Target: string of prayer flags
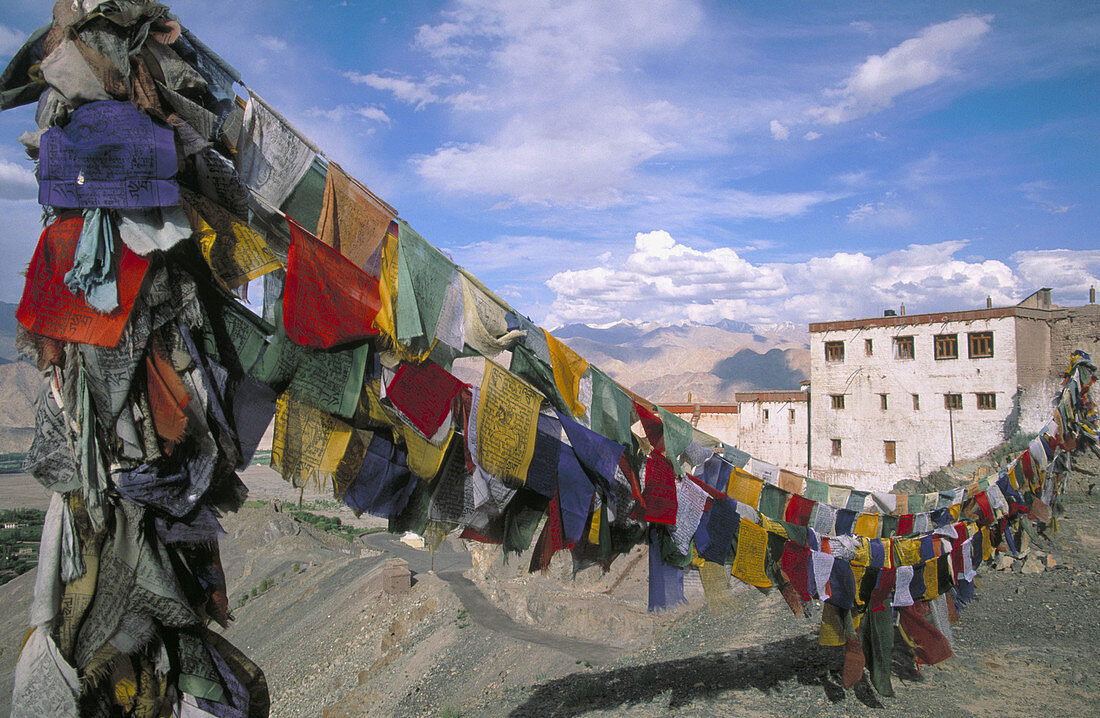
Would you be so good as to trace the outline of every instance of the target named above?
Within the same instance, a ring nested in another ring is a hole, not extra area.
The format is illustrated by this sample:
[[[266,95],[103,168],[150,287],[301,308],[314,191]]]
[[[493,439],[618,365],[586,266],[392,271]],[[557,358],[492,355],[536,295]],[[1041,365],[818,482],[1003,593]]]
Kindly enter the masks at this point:
[[[374,320],[381,306],[378,281],[355,266],[333,249],[321,243],[292,220],[288,219],[291,239],[283,301],[283,320],[287,335],[295,342],[305,347],[330,348],[376,335]]]
[[[249,97],[245,107],[241,129],[237,145],[236,168],[242,180],[271,208],[279,208],[306,174],[318,153],[296,130],[255,93],[249,90]]]
[[[211,268],[215,277],[229,290],[233,290],[268,273],[282,269],[283,265],[267,245],[263,237],[250,226],[203,196],[185,189],[182,193],[184,199],[183,206],[197,239],[202,254]]]
[[[762,527],[742,517],[737,537],[737,549],[732,570],[732,575],[746,583],[759,587],[769,587],[773,584],[765,572],[765,555],[768,543],[768,532]]]
[[[347,173],[337,163],[329,162],[321,214],[317,227],[317,236],[324,243],[340,252],[358,267],[363,268],[379,248],[386,234],[392,219],[397,216],[397,212]]]

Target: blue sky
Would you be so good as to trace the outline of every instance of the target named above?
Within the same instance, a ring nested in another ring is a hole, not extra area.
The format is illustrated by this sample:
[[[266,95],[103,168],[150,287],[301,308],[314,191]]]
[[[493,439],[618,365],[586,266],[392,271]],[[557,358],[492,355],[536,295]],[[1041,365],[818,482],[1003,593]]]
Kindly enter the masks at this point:
[[[654,0],[562,1],[460,0],[440,3],[314,2],[214,3],[189,0],[171,5],[181,21],[241,71],[245,82],[309,135],[329,155],[393,205],[414,228],[529,316],[548,326],[574,321],[657,320],[796,322],[871,316],[904,303],[909,313],[1014,303],[1041,286],[1053,287],[1056,303],[1084,303],[1090,284],[1100,285],[1100,210],[1096,202],[1100,161],[1100,6],[1094,3],[973,2],[851,3]],[[15,138],[34,123],[27,108],[0,114],[0,207],[9,229],[0,239],[9,272],[0,299],[17,301],[23,269],[40,231],[32,170]],[[5,62],[27,34],[48,20],[52,2],[36,0],[0,5],[0,61]]]

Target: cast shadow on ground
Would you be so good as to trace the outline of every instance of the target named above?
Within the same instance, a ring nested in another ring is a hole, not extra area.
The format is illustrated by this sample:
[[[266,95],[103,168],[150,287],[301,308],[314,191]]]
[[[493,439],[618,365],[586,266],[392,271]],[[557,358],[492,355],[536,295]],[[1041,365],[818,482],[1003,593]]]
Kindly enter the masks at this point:
[[[847,693],[841,684],[842,648],[825,648],[818,645],[815,635],[804,635],[752,648],[710,653],[687,658],[592,672],[576,673],[538,685],[528,700],[509,713],[510,718],[530,716],[565,718],[597,710],[612,710],[648,703],[667,693],[671,693],[668,709],[676,709],[698,699],[707,699],[731,691],[756,690],[767,694],[792,678],[802,685],[820,686],[829,702],[837,703],[845,699]],[[911,658],[895,644],[893,675],[908,680],[920,680],[913,668]],[[871,708],[884,707],[865,675],[850,693],[864,705]]]

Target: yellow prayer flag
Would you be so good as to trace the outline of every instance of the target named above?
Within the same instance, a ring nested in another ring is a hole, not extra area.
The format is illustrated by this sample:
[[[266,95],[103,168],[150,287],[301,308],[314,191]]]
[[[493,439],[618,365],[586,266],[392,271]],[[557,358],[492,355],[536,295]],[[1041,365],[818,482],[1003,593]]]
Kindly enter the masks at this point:
[[[477,439],[478,461],[483,469],[507,482],[523,485],[533,456],[539,410],[543,397],[530,385],[486,358],[477,414]]]
[[[853,533],[868,538],[878,538],[880,522],[880,516],[876,514],[860,513],[855,521]]]
[[[856,588],[854,598],[856,606],[861,606],[865,604],[865,601],[861,600],[861,587],[864,576],[867,570],[867,565],[858,565],[853,561],[851,566],[855,580],[855,586]]]
[[[831,647],[846,645],[846,633],[843,620],[837,607],[831,603],[825,602],[822,606],[821,624],[819,631],[819,645]]]
[[[307,404],[294,400],[285,393],[277,398],[271,460],[271,465],[296,487],[303,487],[309,479],[320,485],[323,479],[335,473],[348,446],[353,430],[350,426],[330,415]]]
[[[760,497],[762,491],[763,481],[739,468],[733,467],[728,486],[727,493],[732,499],[758,509]]]
[[[375,319],[375,326],[397,347],[395,323],[395,304],[397,296],[398,256],[398,237],[388,230],[383,239],[383,247],[379,283],[379,291],[381,307],[378,312]]]
[[[201,253],[210,267],[215,278],[228,290],[232,290],[266,274],[283,268],[282,264],[271,250],[262,236],[254,229],[200,195],[186,193],[181,205],[187,214],[190,224],[197,238]]]
[[[429,481],[433,480],[439,472],[451,441],[454,436],[454,430],[449,431],[447,436],[440,446],[435,446],[408,425],[402,424],[399,430],[406,444],[407,456],[407,464],[412,473]]]
[[[779,473],[778,486],[789,493],[802,495],[804,493],[805,477],[793,473],[782,468]]]
[[[586,360],[545,330],[543,330],[552,361],[552,368],[557,388],[568,406],[575,416],[583,416],[586,412],[585,407],[578,402],[579,384],[582,376],[590,365]]]
[[[958,503],[952,505],[949,509],[951,515],[956,521],[961,517],[962,504]]]
[[[897,563],[898,566],[914,566],[920,563],[920,541],[916,538],[897,538],[893,543],[898,558]]]
[[[861,536],[853,557],[850,562],[853,567],[858,566],[866,567],[870,565],[870,551],[869,540],[865,537]]]
[[[593,545],[598,546],[600,542],[599,540],[600,526],[600,511],[598,506],[592,513],[588,535],[588,542]]]
[[[770,534],[775,534],[783,537],[784,538],[789,538],[785,525],[779,521],[773,520],[765,516],[761,515],[761,523],[764,529]]]
[[[746,583],[759,587],[769,587],[773,585],[764,570],[765,557],[768,541],[767,531],[746,518],[742,518],[738,535],[735,558],[731,574]]]
[[[940,595],[939,582],[938,559],[927,561],[924,565],[924,578],[926,590],[924,598],[928,600],[934,599]]]
[[[895,509],[892,513],[899,516],[904,515],[909,513],[908,508],[909,498],[909,494],[898,494]]]
[[[992,557],[994,548],[991,543],[990,532],[988,526],[983,526],[981,529],[983,544],[982,552],[983,560],[987,560]]]

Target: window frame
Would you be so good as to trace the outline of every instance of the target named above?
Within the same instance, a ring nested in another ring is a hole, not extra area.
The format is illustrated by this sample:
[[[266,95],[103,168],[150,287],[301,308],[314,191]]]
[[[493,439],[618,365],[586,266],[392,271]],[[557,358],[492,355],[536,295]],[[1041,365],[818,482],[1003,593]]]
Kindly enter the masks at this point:
[[[949,334],[938,334],[933,336],[934,354],[934,359],[939,360],[959,359],[958,346],[958,333],[951,333]]]
[[[906,335],[904,336],[897,336],[893,337],[894,359],[904,361],[915,360],[915,339],[914,335]],[[902,356],[907,352],[909,356]]]
[[[994,358],[994,338],[992,330],[977,332],[968,332],[968,357],[971,359],[990,358]]]
[[[884,459],[886,464],[897,464],[896,445],[896,440],[884,440]]]
[[[996,410],[996,392],[976,392],[976,408],[979,410]]]
[[[831,409],[836,410],[844,410],[845,406],[844,394],[830,394],[831,404]]]
[[[831,456],[838,457],[842,456],[842,440],[839,438],[831,438]]]
[[[763,407],[762,412],[762,423],[769,423],[769,409]]]
[[[793,408],[789,408],[789,424],[796,424],[796,410]]]
[[[920,395],[915,393],[912,395],[913,411],[920,411]]]
[[[843,363],[845,358],[845,344],[842,339],[837,341],[824,341],[825,363]]]
[[[865,338],[865,356],[873,356],[873,339],[869,338]]]
[[[888,393],[879,393],[880,399],[880,411],[888,411]]]
[[[944,405],[946,410],[953,411],[961,411],[963,407],[962,400],[962,393],[944,393]]]

